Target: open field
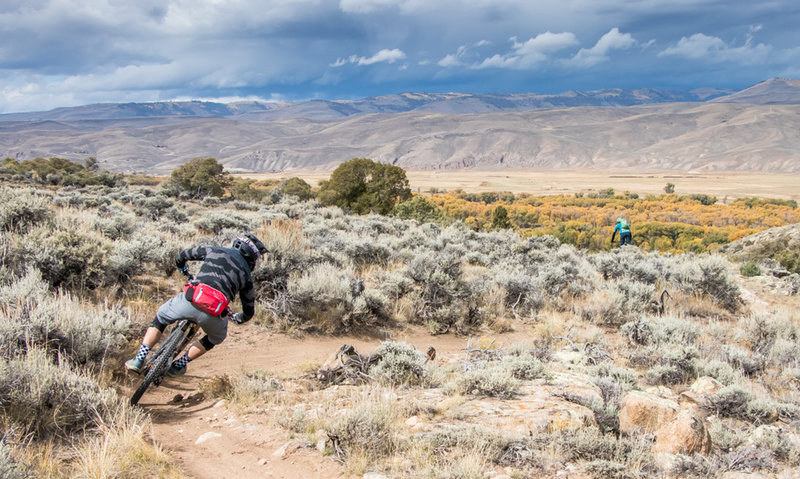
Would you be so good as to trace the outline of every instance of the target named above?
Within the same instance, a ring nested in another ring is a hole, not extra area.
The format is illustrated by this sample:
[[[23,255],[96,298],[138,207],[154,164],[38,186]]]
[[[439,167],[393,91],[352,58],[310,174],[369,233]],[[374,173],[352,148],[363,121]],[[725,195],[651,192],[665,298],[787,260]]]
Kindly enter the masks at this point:
[[[612,188],[618,192],[628,191],[640,194],[660,194],[667,183],[673,183],[677,194],[703,193],[716,196],[722,200],[727,198],[754,197],[800,200],[800,175],[793,174],[743,173],[703,173],[666,171],[640,173],[627,170],[516,170],[512,171],[492,170],[459,170],[437,171],[406,170],[413,191],[425,192],[433,188],[441,190],[452,190],[460,188],[468,192],[506,191],[536,195],[567,194]],[[256,179],[276,179],[299,176],[315,187],[320,180],[328,179],[331,172],[309,171],[294,171],[281,173],[253,173],[240,175]]]

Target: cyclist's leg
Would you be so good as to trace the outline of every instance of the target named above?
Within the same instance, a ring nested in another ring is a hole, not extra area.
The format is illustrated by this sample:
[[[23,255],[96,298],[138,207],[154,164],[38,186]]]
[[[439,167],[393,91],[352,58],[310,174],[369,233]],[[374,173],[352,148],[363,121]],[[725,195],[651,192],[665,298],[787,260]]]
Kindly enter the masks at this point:
[[[174,375],[180,375],[185,374],[188,363],[193,360],[201,356],[218,344],[224,340],[227,334],[227,319],[225,318],[212,316],[193,307],[194,311],[192,317],[206,334],[200,341],[194,341],[186,353],[174,361],[170,369],[169,374]]]
[[[125,367],[130,370],[140,372],[145,362],[146,357],[152,349],[159,341],[165,328],[176,321],[185,317],[184,314],[187,310],[183,303],[186,303],[191,310],[196,310],[185,298],[182,292],[160,306],[153,321],[146,331],[138,351],[135,357],[125,362]]]

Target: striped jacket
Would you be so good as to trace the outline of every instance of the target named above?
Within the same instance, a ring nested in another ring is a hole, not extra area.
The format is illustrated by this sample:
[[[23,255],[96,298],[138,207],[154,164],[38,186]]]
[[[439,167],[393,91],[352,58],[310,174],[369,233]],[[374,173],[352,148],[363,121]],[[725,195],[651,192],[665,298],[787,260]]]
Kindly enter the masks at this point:
[[[241,300],[245,320],[251,319],[254,314],[255,294],[250,268],[247,262],[238,250],[229,248],[199,246],[194,248],[181,250],[176,259],[176,264],[179,269],[183,268],[189,260],[200,260],[204,261],[195,279],[201,283],[212,287],[223,293],[229,301],[233,301],[238,293]]]

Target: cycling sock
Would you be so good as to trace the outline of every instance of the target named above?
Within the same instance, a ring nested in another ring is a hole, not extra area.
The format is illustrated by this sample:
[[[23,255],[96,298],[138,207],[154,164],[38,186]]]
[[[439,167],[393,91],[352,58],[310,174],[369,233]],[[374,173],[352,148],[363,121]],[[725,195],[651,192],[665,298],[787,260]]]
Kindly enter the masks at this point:
[[[142,361],[146,358],[147,354],[151,351],[151,347],[145,344],[141,344],[139,349],[135,357],[136,360]]]
[[[173,363],[174,366],[180,369],[185,368],[188,363],[188,362],[192,360],[189,358],[187,352]]]

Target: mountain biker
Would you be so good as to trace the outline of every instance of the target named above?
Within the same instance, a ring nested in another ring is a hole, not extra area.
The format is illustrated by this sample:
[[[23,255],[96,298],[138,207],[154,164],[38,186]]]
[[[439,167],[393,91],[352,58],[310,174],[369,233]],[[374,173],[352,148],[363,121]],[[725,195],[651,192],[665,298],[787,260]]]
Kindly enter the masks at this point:
[[[613,245],[615,237],[618,231],[620,234],[620,246],[627,245],[631,244],[632,237],[629,222],[621,217],[618,217],[616,225],[612,234],[611,241],[612,245]]]
[[[201,246],[180,251],[176,258],[176,265],[179,271],[189,276],[186,263],[191,260],[203,261],[197,276],[185,286],[184,291],[161,305],[145,334],[136,356],[125,363],[127,369],[141,373],[147,354],[159,340],[168,325],[182,319],[193,319],[206,334],[203,338],[194,342],[185,354],[173,362],[167,374],[172,376],[185,374],[188,362],[201,356],[225,339],[227,335],[228,317],[222,314],[227,308],[227,304],[238,294],[241,300],[243,312],[231,315],[230,320],[238,324],[248,322],[254,315],[255,292],[251,275],[257,259],[269,251],[254,234],[244,233],[234,240],[231,248]],[[206,298],[212,298],[211,308]]]

